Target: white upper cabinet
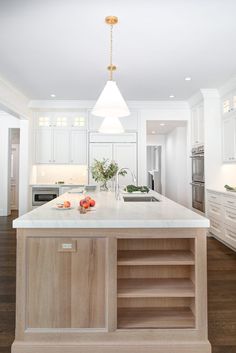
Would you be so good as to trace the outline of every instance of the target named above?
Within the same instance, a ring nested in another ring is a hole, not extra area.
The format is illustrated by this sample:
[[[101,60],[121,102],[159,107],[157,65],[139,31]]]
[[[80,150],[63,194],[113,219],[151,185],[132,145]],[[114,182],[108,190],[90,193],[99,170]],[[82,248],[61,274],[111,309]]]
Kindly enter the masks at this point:
[[[53,163],[53,149],[52,130],[49,128],[45,128],[41,129],[37,129],[35,133],[35,163],[38,164],[44,164]]]
[[[59,164],[80,164],[82,165],[87,164],[87,113],[84,109],[80,111],[72,112],[37,112],[34,125],[35,129],[35,164],[46,164],[50,163]]]
[[[113,147],[111,143],[90,143],[89,150],[90,148],[89,156],[90,154],[89,162],[90,166],[92,166],[94,162],[95,159],[100,161],[105,158],[106,159],[112,160],[113,158]]]
[[[236,162],[236,118],[234,117],[229,117],[231,118],[224,119],[223,122],[223,162]]]
[[[120,121],[125,131],[137,131],[138,129],[138,113],[135,111],[131,111],[131,113],[129,116],[120,118]],[[98,131],[101,125],[104,118],[98,117],[91,114],[91,112],[90,111],[89,120],[89,130],[92,131]]]
[[[68,161],[72,164],[86,165],[87,163],[87,133],[88,132],[84,131],[73,130],[72,132],[71,130],[70,141],[70,161]]]
[[[87,113],[84,109],[80,111],[72,112],[37,112],[36,115],[35,124],[35,128],[50,128],[48,127],[57,128],[74,128],[83,130],[87,129]]]
[[[231,114],[236,112],[236,91],[234,91],[230,93],[223,97],[222,102],[222,112],[223,118],[230,116]]]
[[[69,156],[70,148],[69,150],[70,138],[70,131],[67,129],[61,129],[57,128],[59,129],[54,129],[53,134],[53,163],[60,164],[67,164],[69,161]]]
[[[192,145],[194,146],[203,145],[204,143],[204,108],[203,103],[201,103],[192,108],[191,115],[192,135]]]

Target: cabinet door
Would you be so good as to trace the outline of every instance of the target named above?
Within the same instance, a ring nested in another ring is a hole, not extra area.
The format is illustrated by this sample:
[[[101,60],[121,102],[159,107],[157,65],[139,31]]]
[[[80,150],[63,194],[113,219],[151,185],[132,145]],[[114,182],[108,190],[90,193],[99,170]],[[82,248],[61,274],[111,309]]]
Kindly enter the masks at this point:
[[[90,143],[89,150],[89,170],[93,164],[95,159],[101,161],[103,158],[108,159],[111,161],[113,158],[113,148],[112,143]],[[90,182],[94,182],[94,180],[92,177],[91,173],[90,172],[89,177]]]
[[[54,129],[53,134],[53,163],[61,164],[65,164],[69,163],[70,137],[70,130],[68,129]]]
[[[27,276],[26,280],[27,290],[27,318],[28,328],[105,328],[105,323],[106,311],[105,307],[106,297],[105,273],[106,261],[106,239],[101,238],[27,238]]]
[[[113,157],[114,161],[118,164],[119,168],[125,167],[130,169],[137,178],[137,148],[136,143],[115,143],[113,146]],[[127,175],[124,176],[120,176],[120,186],[128,185],[129,184],[133,184],[133,180],[130,172],[128,170]]]
[[[40,128],[35,131],[35,163],[38,164],[46,164],[51,163],[53,162],[52,149],[52,131],[50,128],[46,129],[47,128],[43,129]]]
[[[36,114],[35,123],[35,127],[36,129],[41,128],[48,128],[53,126],[54,117],[54,113],[52,112],[37,112]]]
[[[198,132],[198,108],[193,108],[192,113],[192,144],[195,145],[199,143]]]
[[[70,163],[83,165],[87,164],[87,135],[86,131],[81,131],[73,130],[71,131],[70,140]]]
[[[204,109],[203,105],[200,105],[198,108],[198,138],[199,144],[204,144]]]
[[[236,160],[236,140],[235,142],[236,136],[236,129],[235,118],[231,118],[223,120],[223,161],[226,162],[231,162]]]

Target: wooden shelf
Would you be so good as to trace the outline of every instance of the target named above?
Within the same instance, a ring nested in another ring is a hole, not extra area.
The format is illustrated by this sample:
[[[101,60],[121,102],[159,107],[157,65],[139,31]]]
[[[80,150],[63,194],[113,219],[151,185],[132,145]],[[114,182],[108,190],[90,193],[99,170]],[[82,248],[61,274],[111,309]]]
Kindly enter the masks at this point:
[[[195,319],[193,314],[189,307],[175,307],[173,308],[118,308],[118,328],[127,329],[167,328],[195,328]]]
[[[139,279],[135,279],[118,279],[118,298],[144,298],[167,297],[194,297],[194,285],[190,279],[174,279],[149,279],[143,278]]]
[[[191,251],[171,250],[130,250],[123,251],[118,251],[118,265],[120,266],[133,265],[131,266],[140,265],[194,265],[194,255]]]

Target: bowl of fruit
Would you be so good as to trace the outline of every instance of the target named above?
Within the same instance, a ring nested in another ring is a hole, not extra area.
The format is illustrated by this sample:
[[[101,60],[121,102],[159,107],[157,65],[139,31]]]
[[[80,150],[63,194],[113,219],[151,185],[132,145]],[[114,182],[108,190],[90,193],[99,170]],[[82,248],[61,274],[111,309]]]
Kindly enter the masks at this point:
[[[80,200],[79,207],[80,214],[81,213],[85,213],[95,206],[96,203],[94,199],[93,199],[89,196],[87,196]]]

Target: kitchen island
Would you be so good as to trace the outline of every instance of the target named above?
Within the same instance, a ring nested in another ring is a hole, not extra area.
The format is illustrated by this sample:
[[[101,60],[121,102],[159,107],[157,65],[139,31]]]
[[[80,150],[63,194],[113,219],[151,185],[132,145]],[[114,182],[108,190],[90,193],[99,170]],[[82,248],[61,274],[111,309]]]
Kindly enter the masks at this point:
[[[147,194],[155,198],[152,203],[140,198],[147,196],[132,195],[139,198],[135,202],[129,198],[116,200],[113,192],[98,192],[91,195],[96,201],[96,207],[84,214],[80,214],[77,208],[82,195],[76,194],[66,194],[13,221],[17,232],[17,278],[16,337],[11,349],[13,353],[172,353],[210,353],[211,349],[207,334],[207,289],[206,266],[206,230],[209,226],[209,220],[178,204],[154,192]],[[55,205],[62,200],[70,200],[72,205],[71,210],[56,210]]]

